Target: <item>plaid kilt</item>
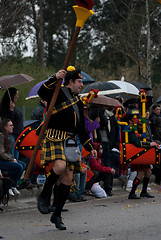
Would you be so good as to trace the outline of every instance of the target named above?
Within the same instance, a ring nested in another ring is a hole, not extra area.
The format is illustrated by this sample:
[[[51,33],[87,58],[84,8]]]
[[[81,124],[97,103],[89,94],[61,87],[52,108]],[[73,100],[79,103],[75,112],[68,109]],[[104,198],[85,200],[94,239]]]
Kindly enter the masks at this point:
[[[74,171],[74,173],[78,173],[81,172],[82,167],[81,166],[81,160],[79,159],[78,161],[74,162],[69,162],[66,158],[64,152],[64,140],[60,141],[51,141],[46,138],[44,138],[42,142],[41,153],[40,160],[41,158],[41,164],[44,165],[48,163],[46,162],[53,162],[57,160],[61,160],[66,161],[66,163],[70,170]]]

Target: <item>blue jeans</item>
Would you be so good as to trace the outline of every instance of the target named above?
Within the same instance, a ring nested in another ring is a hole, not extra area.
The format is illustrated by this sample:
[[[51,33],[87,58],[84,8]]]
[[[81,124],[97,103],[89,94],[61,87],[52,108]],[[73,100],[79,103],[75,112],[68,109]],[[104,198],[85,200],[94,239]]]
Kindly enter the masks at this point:
[[[11,145],[11,149],[10,153],[14,156],[17,161],[18,161],[19,156],[19,152],[16,150],[14,145],[15,145],[16,140],[18,136],[14,135],[15,134],[10,134]]]
[[[76,187],[75,192],[70,192],[69,194],[69,198],[74,198],[72,199],[81,198],[85,190],[86,185],[86,181],[87,173],[77,173],[76,175],[75,173],[75,177]]]
[[[23,172],[26,168],[26,166],[25,162],[18,160],[17,161],[18,163],[22,165],[23,169]]]
[[[3,171],[7,171],[8,173],[8,175],[13,181],[14,182],[12,186],[15,187],[17,186],[17,183],[21,177],[23,170],[23,168],[21,164],[19,163],[14,162],[10,161],[0,160],[0,169]]]

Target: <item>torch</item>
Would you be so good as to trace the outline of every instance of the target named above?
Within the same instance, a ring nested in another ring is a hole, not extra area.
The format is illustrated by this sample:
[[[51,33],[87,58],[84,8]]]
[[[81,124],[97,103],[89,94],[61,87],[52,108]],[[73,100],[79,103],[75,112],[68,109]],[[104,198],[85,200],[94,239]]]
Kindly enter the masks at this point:
[[[72,40],[68,50],[64,64],[62,68],[65,71],[69,63],[70,59],[75,47],[80,30],[83,26],[88,18],[95,13],[91,10],[94,4],[93,0],[76,0],[76,6],[73,6],[76,16],[76,22],[74,34],[72,38]],[[46,130],[54,107],[57,97],[59,93],[62,82],[62,80],[59,80],[58,82],[47,112],[45,120],[41,130],[37,141],[34,149],[33,154],[30,160],[26,173],[24,177],[25,180],[28,180],[34,163],[35,159]]]

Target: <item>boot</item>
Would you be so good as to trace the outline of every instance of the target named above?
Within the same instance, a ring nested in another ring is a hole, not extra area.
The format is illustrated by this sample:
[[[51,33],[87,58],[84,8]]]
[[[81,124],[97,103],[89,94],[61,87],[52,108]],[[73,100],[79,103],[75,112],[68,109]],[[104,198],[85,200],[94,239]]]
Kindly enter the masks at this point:
[[[37,207],[39,211],[43,214],[47,214],[49,213],[50,199],[51,201],[52,188],[53,186],[59,178],[59,175],[55,174],[55,173],[52,168],[52,170],[47,174],[47,176],[46,181],[44,185],[44,187],[42,191],[38,197],[37,200]]]
[[[60,216],[56,216],[52,215],[50,221],[55,224],[56,228],[58,228],[60,230],[66,230],[66,227],[62,221],[62,218]]]
[[[133,182],[133,185],[130,193],[128,197],[128,199],[142,199],[135,194],[136,189],[140,182],[140,179],[136,177],[135,178]]]
[[[112,190],[113,186],[113,175],[111,174],[107,174],[105,178],[104,179],[104,189],[107,195],[109,196],[113,196]]]
[[[61,230],[65,230],[66,228],[63,222],[62,221],[61,217],[61,213],[67,199],[68,195],[70,191],[70,185],[65,185],[61,183],[60,184],[58,189],[57,198],[57,199],[54,213],[52,215],[50,220],[53,224],[54,222],[56,227],[57,228]]]
[[[53,200],[53,204],[49,206],[49,212],[54,212],[55,210],[56,203],[57,199],[58,189],[59,189],[59,185],[56,185],[55,183],[53,190],[54,199]],[[64,209],[63,207],[62,212],[67,212],[68,210],[69,209]]]
[[[151,195],[147,192],[141,192],[140,197],[153,198],[155,197]]]
[[[155,197],[151,195],[147,192],[147,189],[150,178],[144,177],[143,180],[143,186],[142,191],[140,195],[140,197],[153,198]]]

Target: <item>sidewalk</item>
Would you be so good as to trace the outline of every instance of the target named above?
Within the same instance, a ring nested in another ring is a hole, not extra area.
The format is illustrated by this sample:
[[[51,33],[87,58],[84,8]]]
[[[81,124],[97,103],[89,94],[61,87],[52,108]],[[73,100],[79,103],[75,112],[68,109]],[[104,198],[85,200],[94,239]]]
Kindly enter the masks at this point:
[[[40,187],[35,187],[31,189],[25,189],[19,190],[21,194],[20,195],[10,196],[10,198],[7,206],[0,205],[4,210],[3,212],[7,212],[23,210],[34,208],[36,208],[37,204],[37,197],[41,191],[42,190],[42,186]],[[115,179],[114,178],[113,185],[113,191],[114,197],[117,196],[123,195],[128,196],[129,192],[125,191],[125,185],[123,180]],[[156,188],[156,186],[154,182],[154,176],[152,174],[150,181],[150,185],[153,187],[151,188]],[[85,199],[86,197],[88,200],[92,200],[99,199],[94,196],[94,195],[90,194],[92,195],[85,195]],[[67,201],[67,205],[68,204],[71,202]],[[78,204],[76,203],[70,203],[73,204]],[[141,188],[141,183],[140,186],[139,188]]]

